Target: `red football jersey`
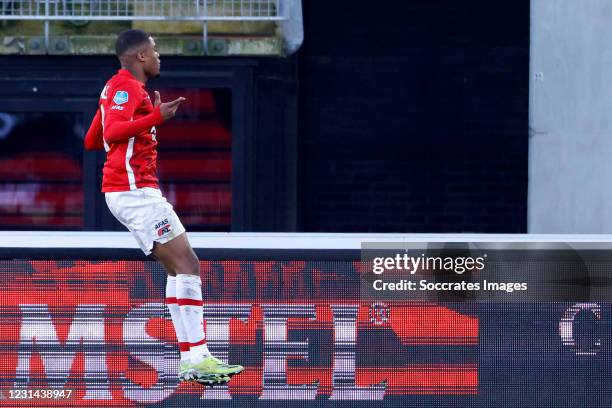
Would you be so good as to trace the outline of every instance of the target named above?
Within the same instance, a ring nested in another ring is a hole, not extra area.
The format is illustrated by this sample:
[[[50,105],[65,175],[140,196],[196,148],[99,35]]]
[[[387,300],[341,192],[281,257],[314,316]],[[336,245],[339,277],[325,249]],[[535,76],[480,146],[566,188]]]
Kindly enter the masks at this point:
[[[159,188],[158,183],[156,166],[157,150],[156,131],[155,126],[164,122],[158,107],[154,107],[146,90],[143,83],[139,82],[128,70],[122,69],[107,82],[100,96],[99,103],[99,109],[85,139],[85,147],[89,149],[99,147],[102,143],[107,153],[107,157],[103,171],[102,192],[126,191],[144,187]]]

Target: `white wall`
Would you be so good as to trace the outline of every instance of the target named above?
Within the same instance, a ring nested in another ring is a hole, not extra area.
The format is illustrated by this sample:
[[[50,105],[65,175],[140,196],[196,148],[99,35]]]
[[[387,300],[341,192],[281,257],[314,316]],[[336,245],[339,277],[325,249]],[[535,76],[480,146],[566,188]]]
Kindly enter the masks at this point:
[[[528,232],[533,233],[612,233],[612,0],[531,0],[530,126],[529,167]]]

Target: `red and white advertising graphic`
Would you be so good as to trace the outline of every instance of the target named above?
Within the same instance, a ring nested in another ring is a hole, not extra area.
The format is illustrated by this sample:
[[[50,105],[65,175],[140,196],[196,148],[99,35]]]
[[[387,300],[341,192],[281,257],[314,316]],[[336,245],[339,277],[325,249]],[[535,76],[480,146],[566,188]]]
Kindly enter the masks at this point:
[[[99,406],[159,404],[193,397],[218,401],[245,398],[262,402],[283,400],[374,401],[401,395],[460,395],[477,394],[479,323],[477,318],[441,305],[425,303],[364,303],[359,300],[358,276],[353,263],[337,261],[316,262],[304,261],[202,261],[205,327],[209,347],[218,358],[245,365],[245,371],[232,379],[228,386],[204,388],[196,384],[177,383],[179,356],[174,330],[164,300],[164,275],[159,264],[147,261],[1,261],[0,266],[3,282],[0,292],[0,365],[1,405],[12,406],[90,405]]]

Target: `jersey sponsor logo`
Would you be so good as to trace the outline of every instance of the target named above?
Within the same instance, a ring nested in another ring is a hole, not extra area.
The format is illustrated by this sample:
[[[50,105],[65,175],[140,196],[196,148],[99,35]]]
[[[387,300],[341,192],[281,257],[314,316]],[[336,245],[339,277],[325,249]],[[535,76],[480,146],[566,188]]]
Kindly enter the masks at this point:
[[[169,224],[161,228],[157,231],[159,237],[161,237],[171,232],[171,225]]]
[[[157,234],[160,238],[161,237],[171,232],[172,230],[171,224],[169,222],[167,218],[155,224],[155,229],[157,230]]]
[[[157,223],[156,223],[154,228],[157,229],[161,228],[161,227],[166,225],[170,223],[169,222],[167,218],[163,220]]]
[[[127,91],[117,91],[113,99],[113,102],[118,105],[121,105],[127,103],[129,98],[128,93]]]
[[[113,105],[111,108],[111,110],[124,110],[124,107],[117,105]]]

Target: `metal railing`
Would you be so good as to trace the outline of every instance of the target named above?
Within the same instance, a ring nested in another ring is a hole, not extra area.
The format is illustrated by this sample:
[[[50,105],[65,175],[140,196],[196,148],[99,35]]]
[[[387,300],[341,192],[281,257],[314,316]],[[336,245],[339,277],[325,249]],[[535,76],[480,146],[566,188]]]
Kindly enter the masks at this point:
[[[108,21],[135,20],[153,21],[158,20],[182,21],[279,21],[284,19],[280,13],[280,0],[86,0],[0,0],[0,20],[41,20],[45,21],[60,20],[104,20]]]
[[[208,23],[215,21],[284,21],[288,19],[282,15],[282,3],[293,0],[16,0],[0,0],[0,20],[36,20],[44,22],[44,31],[45,47],[49,48],[49,25],[51,21],[65,20],[74,22],[83,21],[190,21],[202,22],[202,30],[204,51],[208,54]]]

